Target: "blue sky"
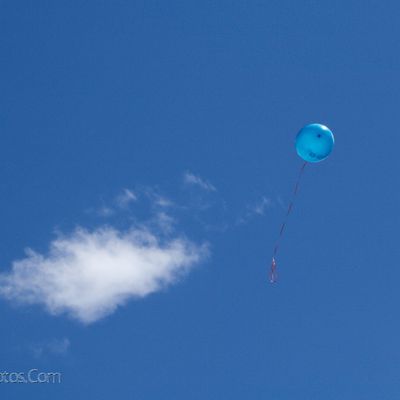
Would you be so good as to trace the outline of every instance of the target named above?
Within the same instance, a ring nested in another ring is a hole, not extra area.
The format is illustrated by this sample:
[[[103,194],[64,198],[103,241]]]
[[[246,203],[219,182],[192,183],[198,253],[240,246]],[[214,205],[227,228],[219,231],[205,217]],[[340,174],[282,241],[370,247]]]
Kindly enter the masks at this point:
[[[398,229],[400,192],[396,183],[400,139],[396,124],[400,97],[399,2],[357,1],[127,1],[37,2],[1,0],[0,5],[0,103],[1,279],[0,371],[60,371],[64,375],[62,385],[0,384],[1,398],[14,399],[244,399],[394,399],[400,395]],[[336,147],[327,161],[306,168],[298,198],[279,255],[279,283],[271,286],[267,280],[271,251],[301,163],[294,150],[294,137],[300,128],[311,121],[324,123],[335,133]]]

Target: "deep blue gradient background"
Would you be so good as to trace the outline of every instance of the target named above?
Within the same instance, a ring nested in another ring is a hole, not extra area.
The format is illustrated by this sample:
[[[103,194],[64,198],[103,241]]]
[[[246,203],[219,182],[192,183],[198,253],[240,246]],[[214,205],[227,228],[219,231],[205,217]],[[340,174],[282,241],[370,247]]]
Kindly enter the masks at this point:
[[[27,246],[44,252],[57,229],[68,233],[75,225],[94,226],[98,223],[85,210],[113,197],[121,188],[142,185],[173,187],[187,169],[211,181],[232,212],[264,195],[287,203],[301,162],[294,151],[294,135],[307,123],[320,122],[332,129],[336,140],[334,153],[322,163],[307,167],[279,257],[280,283],[271,287],[267,281],[268,263],[284,210],[276,204],[262,217],[223,231],[207,230],[193,221],[181,224],[180,230],[193,240],[210,242],[212,256],[178,285],[119,309],[115,314],[87,328],[64,317],[51,317],[38,307],[17,307],[1,301],[0,362],[1,371],[18,371],[33,368],[64,372],[62,385],[0,385],[1,399],[205,399],[392,400],[400,396],[398,203],[400,195],[397,176],[400,141],[398,126],[400,51],[399,3],[395,1],[85,1],[1,1],[0,6],[0,113],[1,271],[7,271]],[[67,336],[72,346],[64,357],[49,355],[36,360],[26,349],[30,343]],[[220,208],[210,209],[209,219],[220,221]]]

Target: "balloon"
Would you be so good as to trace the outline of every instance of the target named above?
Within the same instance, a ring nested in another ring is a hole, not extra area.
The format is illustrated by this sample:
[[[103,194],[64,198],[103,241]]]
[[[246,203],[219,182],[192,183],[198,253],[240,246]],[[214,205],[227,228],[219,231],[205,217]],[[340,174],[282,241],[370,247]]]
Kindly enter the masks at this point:
[[[277,239],[276,239],[272,257],[269,277],[271,283],[275,283],[277,280],[277,265],[276,258],[284,233],[285,227],[294,205],[295,199],[297,195],[301,179],[305,168],[308,162],[316,163],[323,160],[329,156],[333,149],[334,143],[334,137],[331,131],[326,126],[315,123],[304,126],[297,135],[295,144],[298,155],[305,161],[301,166],[288,208],[280,229]]]
[[[333,149],[334,143],[334,137],[331,131],[326,126],[316,123],[310,124],[303,127],[297,135],[295,144],[297,153],[302,159],[308,162],[319,162],[327,158]]]

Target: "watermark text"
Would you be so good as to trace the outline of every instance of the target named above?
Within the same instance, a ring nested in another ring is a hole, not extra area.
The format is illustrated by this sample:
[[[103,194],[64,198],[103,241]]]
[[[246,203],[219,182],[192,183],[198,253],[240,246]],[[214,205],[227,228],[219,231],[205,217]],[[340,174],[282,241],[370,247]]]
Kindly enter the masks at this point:
[[[62,382],[62,374],[59,372],[44,372],[34,368],[26,372],[14,372],[0,371],[0,384],[10,383],[34,384],[58,384]]]

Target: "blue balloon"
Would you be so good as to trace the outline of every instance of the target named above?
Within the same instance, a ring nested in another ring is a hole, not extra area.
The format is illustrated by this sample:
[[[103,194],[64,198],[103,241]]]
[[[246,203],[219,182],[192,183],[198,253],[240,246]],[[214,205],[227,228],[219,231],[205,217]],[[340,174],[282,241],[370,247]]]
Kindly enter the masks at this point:
[[[295,144],[297,153],[302,159],[308,162],[319,162],[327,158],[333,149],[334,143],[334,137],[331,131],[326,126],[316,123],[310,124],[303,127],[297,135]]]

